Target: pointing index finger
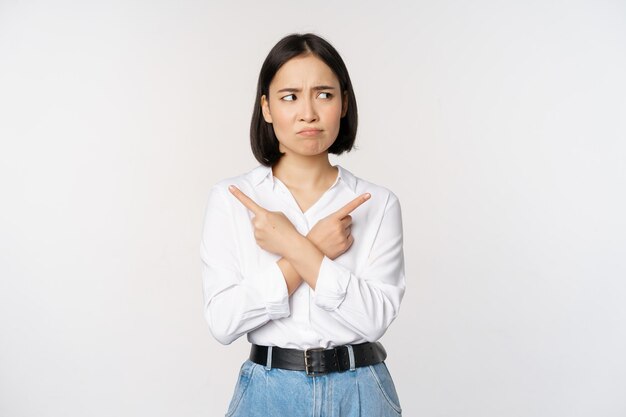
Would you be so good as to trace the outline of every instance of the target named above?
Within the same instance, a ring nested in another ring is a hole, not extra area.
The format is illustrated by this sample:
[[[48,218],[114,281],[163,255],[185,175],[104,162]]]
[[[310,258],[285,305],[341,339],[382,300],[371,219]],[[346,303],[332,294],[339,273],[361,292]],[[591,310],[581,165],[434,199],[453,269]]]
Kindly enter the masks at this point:
[[[354,199],[337,211],[336,210],[336,214],[340,219],[346,216],[366,201],[371,197],[371,193],[365,193]]]
[[[256,215],[265,209],[260,206],[235,186],[231,184],[228,188],[231,193],[245,206]]]

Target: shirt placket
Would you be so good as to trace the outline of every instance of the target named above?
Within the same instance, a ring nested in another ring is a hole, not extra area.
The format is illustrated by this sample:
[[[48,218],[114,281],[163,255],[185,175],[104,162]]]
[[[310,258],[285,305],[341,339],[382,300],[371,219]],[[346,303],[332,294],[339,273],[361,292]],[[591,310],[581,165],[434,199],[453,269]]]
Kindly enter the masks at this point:
[[[285,213],[293,224],[297,231],[305,237],[310,230],[308,218],[301,210],[292,194],[283,183],[275,179],[274,185],[275,191],[286,204],[289,209],[289,213]],[[311,298],[311,290],[307,283],[303,283],[291,296],[291,316],[294,321],[304,323],[310,323],[309,313]]]

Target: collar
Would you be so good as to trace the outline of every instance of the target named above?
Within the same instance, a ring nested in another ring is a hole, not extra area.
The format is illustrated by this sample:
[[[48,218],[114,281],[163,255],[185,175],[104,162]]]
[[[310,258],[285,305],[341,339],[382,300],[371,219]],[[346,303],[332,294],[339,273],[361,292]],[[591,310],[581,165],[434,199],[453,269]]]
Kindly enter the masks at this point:
[[[274,179],[272,167],[270,167],[260,164],[248,173],[248,178],[254,186],[259,186],[262,182],[267,181],[271,184],[272,188],[274,187]],[[338,167],[338,177],[337,182],[343,182],[352,192],[356,194],[356,186],[357,180],[355,176],[349,171],[338,164],[334,166]]]

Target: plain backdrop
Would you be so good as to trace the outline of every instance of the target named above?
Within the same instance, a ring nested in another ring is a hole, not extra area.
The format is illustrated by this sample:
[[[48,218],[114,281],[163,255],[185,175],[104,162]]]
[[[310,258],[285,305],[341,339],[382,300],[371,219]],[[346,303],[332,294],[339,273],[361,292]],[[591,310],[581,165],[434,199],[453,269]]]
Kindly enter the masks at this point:
[[[244,336],[226,347],[213,340],[203,319],[199,243],[208,188],[219,180],[245,172],[258,165],[249,148],[249,125],[260,66],[273,44],[289,33],[313,32],[328,39],[345,59],[355,89],[360,119],[356,150],[331,160],[367,180],[388,187],[399,196],[403,212],[407,287],[400,314],[381,340],[389,352],[388,363],[406,416],[443,417],[622,417],[626,413],[626,3],[622,1],[545,1],[268,2],[152,1],[0,1],[0,417],[210,417],[224,414],[249,345]]]

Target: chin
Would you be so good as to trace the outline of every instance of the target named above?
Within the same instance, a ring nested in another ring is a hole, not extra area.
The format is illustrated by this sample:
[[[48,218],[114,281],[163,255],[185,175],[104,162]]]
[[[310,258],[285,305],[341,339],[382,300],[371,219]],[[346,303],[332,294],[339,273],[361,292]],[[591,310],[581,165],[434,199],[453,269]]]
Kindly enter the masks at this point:
[[[291,146],[286,147],[282,145],[278,149],[282,152],[297,154],[303,156],[314,156],[322,154],[326,152],[332,145],[332,143],[326,144],[320,144],[319,141],[300,141],[290,144]]]
[[[329,147],[317,147],[314,149],[306,149],[302,150],[302,153],[304,153],[308,155],[318,155],[323,153],[327,151]]]

